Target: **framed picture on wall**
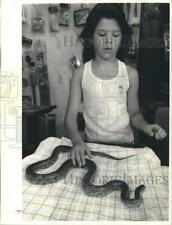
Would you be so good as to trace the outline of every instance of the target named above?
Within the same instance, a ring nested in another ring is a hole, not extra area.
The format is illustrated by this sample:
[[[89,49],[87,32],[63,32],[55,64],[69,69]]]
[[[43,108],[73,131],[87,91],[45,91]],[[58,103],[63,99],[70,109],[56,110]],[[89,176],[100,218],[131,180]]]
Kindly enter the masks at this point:
[[[60,11],[59,20],[59,24],[62,26],[69,26],[71,18],[71,12],[70,14],[71,6],[72,5],[63,3],[61,4],[60,5]]]
[[[85,24],[87,17],[89,13],[89,8],[83,8],[85,9],[75,10],[73,15],[74,17],[74,22],[75,26],[81,26]]]

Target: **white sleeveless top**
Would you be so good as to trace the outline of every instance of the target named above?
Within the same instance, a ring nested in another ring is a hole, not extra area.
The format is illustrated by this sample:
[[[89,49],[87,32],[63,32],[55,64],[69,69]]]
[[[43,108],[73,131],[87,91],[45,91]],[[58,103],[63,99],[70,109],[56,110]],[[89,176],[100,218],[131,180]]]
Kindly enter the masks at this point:
[[[97,77],[94,74],[92,70],[92,60],[91,60],[84,64],[84,71],[82,80],[83,100],[83,114],[85,122],[85,131],[88,142],[96,142],[117,143],[121,144],[134,142],[134,136],[133,131],[130,125],[130,120],[129,115],[127,109],[127,93],[129,86],[129,81],[128,74],[125,63],[119,60],[118,61],[118,72],[117,76],[109,80],[104,80]]]

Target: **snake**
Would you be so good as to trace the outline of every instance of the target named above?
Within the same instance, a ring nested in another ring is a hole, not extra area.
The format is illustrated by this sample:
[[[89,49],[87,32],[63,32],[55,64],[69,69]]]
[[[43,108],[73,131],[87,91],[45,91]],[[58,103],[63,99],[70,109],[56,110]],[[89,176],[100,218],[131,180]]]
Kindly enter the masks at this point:
[[[88,171],[86,173],[83,177],[81,185],[83,191],[86,195],[94,197],[103,197],[117,190],[121,191],[120,197],[122,202],[128,207],[139,207],[143,201],[142,193],[145,188],[145,185],[139,185],[135,190],[135,197],[130,199],[130,189],[128,185],[125,181],[121,180],[111,180],[106,183],[102,185],[94,185],[93,183],[95,178],[95,174],[97,169],[97,165],[93,160],[85,158],[85,165],[79,167]],[[55,147],[50,157],[41,161],[36,162],[26,167],[25,174],[26,180],[33,184],[38,185],[43,185],[48,184],[55,183],[65,178],[70,169],[78,167],[77,165],[73,165],[72,160],[68,159],[62,163],[62,165],[55,171],[46,174],[42,174],[37,171],[48,168],[54,164],[58,159],[60,153],[70,152],[72,147],[70,146],[61,145],[56,147]],[[102,152],[90,151],[92,155],[104,157],[114,160],[124,160],[131,157],[135,155],[126,156],[128,157],[118,158]]]

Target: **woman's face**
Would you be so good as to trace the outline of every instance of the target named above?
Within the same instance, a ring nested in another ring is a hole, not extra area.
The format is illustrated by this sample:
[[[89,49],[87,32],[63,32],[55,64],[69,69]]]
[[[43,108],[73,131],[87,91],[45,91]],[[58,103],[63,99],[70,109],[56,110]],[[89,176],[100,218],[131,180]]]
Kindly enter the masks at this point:
[[[96,56],[105,60],[111,59],[115,57],[116,57],[116,55],[120,46],[122,36],[120,27],[119,26],[116,20],[103,18],[103,19],[100,20],[97,26],[93,35],[93,46],[95,54],[95,56]]]

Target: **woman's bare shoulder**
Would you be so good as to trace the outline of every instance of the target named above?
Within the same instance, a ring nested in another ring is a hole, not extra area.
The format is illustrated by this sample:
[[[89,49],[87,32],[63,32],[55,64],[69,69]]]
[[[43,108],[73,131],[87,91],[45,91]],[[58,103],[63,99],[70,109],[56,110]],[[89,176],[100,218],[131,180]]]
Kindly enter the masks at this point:
[[[128,74],[128,75],[133,77],[134,75],[134,77],[139,75],[138,74],[138,73],[137,69],[132,66],[128,65],[126,65],[127,70]]]

